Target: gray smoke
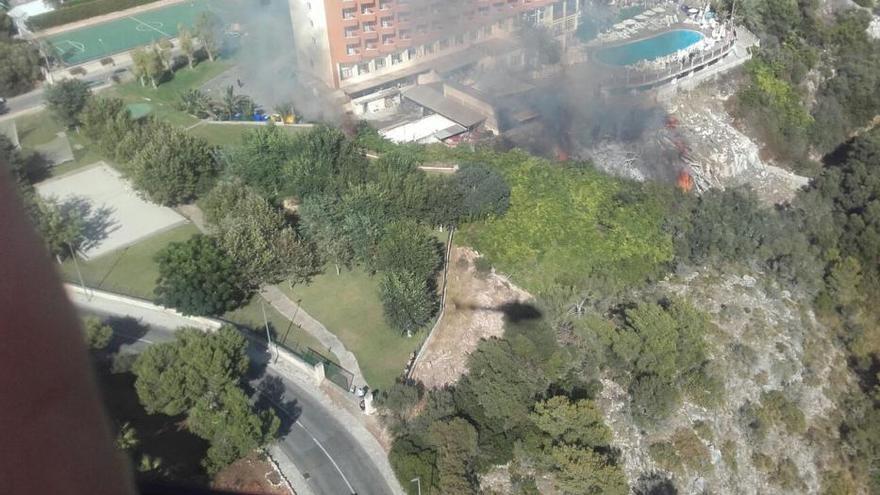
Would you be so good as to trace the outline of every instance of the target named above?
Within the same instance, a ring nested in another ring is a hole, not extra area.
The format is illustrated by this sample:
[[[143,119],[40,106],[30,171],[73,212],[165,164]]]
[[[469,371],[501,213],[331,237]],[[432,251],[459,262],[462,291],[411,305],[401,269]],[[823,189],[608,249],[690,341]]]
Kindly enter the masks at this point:
[[[264,110],[271,113],[278,107],[292,102],[299,116],[311,121],[340,122],[342,114],[341,106],[332,104],[330,95],[300,77],[297,72],[292,26],[287,0],[223,0],[214,4],[215,12],[226,22],[228,33],[226,40],[237,67],[211,83],[213,87],[221,88],[231,85],[239,92],[250,96]]]

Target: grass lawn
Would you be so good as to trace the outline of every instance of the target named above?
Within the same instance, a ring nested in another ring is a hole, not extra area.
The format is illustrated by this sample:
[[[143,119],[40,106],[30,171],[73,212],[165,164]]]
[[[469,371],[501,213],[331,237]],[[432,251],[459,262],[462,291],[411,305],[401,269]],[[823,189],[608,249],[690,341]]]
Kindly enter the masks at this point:
[[[142,86],[136,81],[125,83],[106,90],[102,95],[121,98],[128,103],[148,103],[152,106],[151,115],[175,125],[188,126],[198,123],[198,119],[176,109],[175,106],[179,98],[179,94],[184,90],[200,88],[204,83],[220,74],[229,68],[230,64],[225,61],[202,61],[194,69],[182,68],[175,73],[172,79],[163,83],[155,89],[150,86]]]
[[[345,346],[355,354],[366,379],[373,388],[387,389],[401,373],[410,355],[425,335],[419,334],[411,338],[406,338],[390,328],[385,321],[378,293],[378,277],[371,277],[361,269],[344,271],[338,276],[332,267],[317,277],[307,286],[295,286],[292,291],[286,284],[279,285],[285,293],[321,322],[342,341]]]
[[[37,113],[29,114],[16,119],[16,125],[23,152],[26,156],[32,154],[35,147],[49,142],[55,139],[58,133],[64,130],[63,126],[47,111],[42,111]],[[62,175],[95,163],[104,159],[97,151],[92,148],[89,141],[74,131],[67,131],[67,136],[73,149],[74,159],[49,169],[49,177]]]
[[[157,252],[172,242],[180,242],[188,239],[198,232],[197,228],[190,223],[155,235],[133,245],[87,261],[67,259],[61,266],[61,272],[64,279],[72,283],[79,283],[76,265],[77,263],[87,286],[94,288],[151,300],[158,275],[158,267],[153,258]]]
[[[331,352],[322,346],[319,341],[304,331],[276,310],[268,303],[261,304],[262,298],[256,294],[247,305],[223,315],[222,319],[227,320],[241,326],[251,329],[261,337],[265,337],[265,330],[263,314],[264,309],[274,339],[283,346],[302,353],[308,346],[338,364],[338,358]]]
[[[193,135],[202,137],[207,140],[210,144],[218,146],[235,146],[241,144],[242,137],[245,132],[258,128],[258,125],[242,124],[232,124],[204,123],[195,127],[191,128],[188,132]],[[296,127],[278,126],[285,132],[292,134],[307,131],[309,128],[301,127]]]

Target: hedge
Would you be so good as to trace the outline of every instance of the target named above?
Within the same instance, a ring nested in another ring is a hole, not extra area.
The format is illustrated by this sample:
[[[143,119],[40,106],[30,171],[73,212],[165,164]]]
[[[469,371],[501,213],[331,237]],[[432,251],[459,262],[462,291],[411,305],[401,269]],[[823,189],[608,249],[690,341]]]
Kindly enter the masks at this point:
[[[70,23],[154,2],[158,0],[81,0],[74,3],[67,3],[54,11],[28,18],[28,24],[31,29],[36,31]]]

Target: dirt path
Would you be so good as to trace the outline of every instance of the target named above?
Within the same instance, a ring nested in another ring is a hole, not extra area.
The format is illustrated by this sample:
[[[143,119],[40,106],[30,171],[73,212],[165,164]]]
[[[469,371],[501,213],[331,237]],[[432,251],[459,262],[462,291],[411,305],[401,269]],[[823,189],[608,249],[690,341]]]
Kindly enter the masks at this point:
[[[495,273],[478,271],[475,262],[480,256],[471,248],[454,246],[452,250],[449,263],[447,295],[443,318],[426,345],[412,375],[414,379],[422,381],[426,387],[435,388],[456,382],[467,370],[467,359],[482,339],[502,336],[504,329],[503,314],[497,308],[503,304],[531,299],[531,295]]]

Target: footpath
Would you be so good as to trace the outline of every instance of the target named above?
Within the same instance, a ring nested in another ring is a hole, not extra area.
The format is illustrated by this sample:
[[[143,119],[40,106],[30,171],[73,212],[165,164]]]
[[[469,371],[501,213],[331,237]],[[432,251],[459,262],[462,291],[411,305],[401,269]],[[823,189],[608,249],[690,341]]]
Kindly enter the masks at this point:
[[[340,392],[328,387],[322,387],[323,368],[319,371],[283,348],[277,348],[277,359],[266,364],[268,369],[297,385],[299,389],[322,407],[322,413],[333,417],[340,423],[346,426],[351,435],[363,449],[381,474],[393,494],[404,493],[391,467],[384,449],[375,435],[369,431],[370,419],[358,411],[353,404],[340,405]],[[65,284],[69,298],[75,306],[89,310],[133,317],[147,324],[174,329],[187,326],[200,328],[206,331],[214,331],[223,325],[221,321],[208,318],[185,316],[174,310],[156,305],[151,302],[107,292]],[[269,451],[284,476],[293,486],[297,494],[308,495],[312,492],[306,479],[288,455],[276,443],[269,447]]]
[[[367,384],[355,355],[345,347],[336,335],[331,332],[319,321],[286,295],[276,285],[264,285],[259,293],[270,305],[291,321],[316,339],[339,358],[341,366],[353,374],[352,385],[356,387],[363,387]],[[189,219],[203,233],[210,233],[211,231],[200,208],[194,204],[182,205],[177,208],[178,212]]]

